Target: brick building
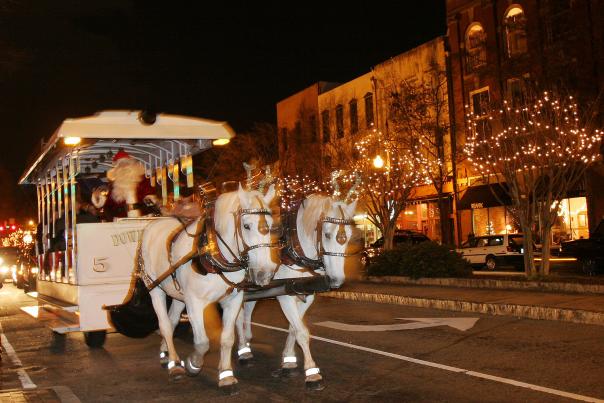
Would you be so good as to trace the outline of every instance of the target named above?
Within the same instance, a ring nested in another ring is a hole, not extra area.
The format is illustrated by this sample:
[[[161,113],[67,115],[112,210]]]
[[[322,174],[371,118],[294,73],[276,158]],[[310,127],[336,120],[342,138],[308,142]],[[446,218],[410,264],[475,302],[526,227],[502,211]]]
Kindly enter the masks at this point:
[[[557,89],[576,93],[584,105],[604,90],[604,75],[601,70],[604,65],[603,27],[604,19],[604,2],[596,0],[530,0],[518,1],[486,0],[447,0],[447,19],[449,55],[449,77],[452,89],[452,106],[450,116],[458,150],[464,145],[466,132],[465,115],[470,111],[477,115],[482,114],[486,105],[506,100],[514,105],[522,104],[528,88]],[[458,201],[459,235],[462,240],[470,233],[478,235],[516,231],[515,225],[505,208],[466,166],[458,170],[457,179],[460,191]],[[590,170],[582,183],[561,201],[558,222],[553,230],[554,244],[566,239],[586,237],[604,215],[604,201],[594,196],[601,193],[603,169],[601,165]]]
[[[460,160],[466,137],[465,113],[483,114],[488,105],[505,99],[515,105],[522,104],[529,88],[547,88],[574,92],[584,105],[604,92],[604,0],[447,0],[447,36],[429,42],[374,66],[370,72],[342,84],[319,82],[277,103],[280,159],[287,174],[304,173],[325,178],[326,172],[343,164],[353,153],[352,145],[364,131],[373,128],[382,130],[387,123],[388,106],[383,93],[383,78],[386,73],[401,79],[420,77],[434,59],[447,68],[450,131],[445,139],[449,162]],[[476,234],[516,232],[518,228],[506,209],[481,180],[465,163],[458,163],[445,187],[449,200],[455,241],[459,244],[471,233]],[[604,216],[604,176],[604,168],[601,163],[589,170],[584,181],[560,202],[559,220],[553,230],[554,244],[563,240],[587,237]],[[397,227],[424,231],[434,240],[442,239],[435,221],[439,215],[434,203],[434,191],[432,186],[420,186],[415,193],[414,199],[397,223]],[[320,163],[309,164],[310,158]]]

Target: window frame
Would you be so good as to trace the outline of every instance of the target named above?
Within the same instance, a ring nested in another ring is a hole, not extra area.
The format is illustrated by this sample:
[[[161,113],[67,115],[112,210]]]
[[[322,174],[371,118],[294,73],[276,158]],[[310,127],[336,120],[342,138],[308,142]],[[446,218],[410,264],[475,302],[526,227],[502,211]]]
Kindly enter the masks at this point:
[[[506,10],[503,16],[502,23],[502,31],[504,35],[504,42],[506,49],[506,53],[508,58],[512,59],[528,53],[527,19],[524,8],[519,4],[511,4]],[[519,41],[518,38],[523,35],[524,37],[524,43],[523,47],[518,46]],[[522,13],[511,15],[509,14],[515,9],[519,9]],[[516,22],[515,18],[517,15],[521,15]],[[514,18],[514,22],[510,20]]]
[[[487,58],[486,33],[483,26],[480,22],[472,22],[467,28],[464,40],[466,59],[466,69],[467,73],[471,73],[487,65]],[[476,46],[470,46],[472,37],[471,33],[475,31],[477,27],[480,29],[481,35]]]

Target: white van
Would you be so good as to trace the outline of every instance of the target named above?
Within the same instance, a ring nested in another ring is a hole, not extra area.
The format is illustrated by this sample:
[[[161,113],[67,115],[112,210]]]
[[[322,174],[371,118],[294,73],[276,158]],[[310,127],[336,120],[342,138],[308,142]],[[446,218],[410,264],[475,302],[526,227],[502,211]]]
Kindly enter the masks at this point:
[[[456,250],[474,266],[486,267],[487,270],[493,271],[504,266],[513,267],[519,270],[523,270],[523,256],[524,252],[523,245],[523,234],[502,234],[498,235],[489,235],[476,237],[463,243],[461,249]]]

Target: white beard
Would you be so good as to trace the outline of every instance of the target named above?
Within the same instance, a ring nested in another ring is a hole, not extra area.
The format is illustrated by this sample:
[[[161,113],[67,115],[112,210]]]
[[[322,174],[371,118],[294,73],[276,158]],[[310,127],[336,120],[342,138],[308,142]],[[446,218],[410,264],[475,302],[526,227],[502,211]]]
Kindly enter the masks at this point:
[[[113,184],[111,195],[114,201],[119,203],[124,202],[131,204],[137,203],[137,186],[145,172],[144,168],[141,163],[134,159],[130,158],[122,158],[117,161],[116,166],[107,172],[107,177]]]

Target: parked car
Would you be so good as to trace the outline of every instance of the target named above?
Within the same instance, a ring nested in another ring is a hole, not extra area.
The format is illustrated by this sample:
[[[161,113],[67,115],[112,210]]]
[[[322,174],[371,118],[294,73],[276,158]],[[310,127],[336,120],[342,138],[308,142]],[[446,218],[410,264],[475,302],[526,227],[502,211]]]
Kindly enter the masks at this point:
[[[489,235],[476,237],[463,243],[461,248],[456,250],[475,267],[486,267],[487,270],[493,271],[505,266],[510,266],[522,271],[523,267],[524,252],[523,245],[523,234],[501,234],[499,235]]]
[[[408,242],[415,244],[431,240],[421,232],[409,230],[396,230],[393,240],[393,245],[395,246],[402,243]],[[384,238],[382,236],[367,248],[364,249],[361,254],[361,263],[365,265],[369,264],[371,260],[378,256],[383,252]]]
[[[17,268],[18,252],[18,248],[14,247],[2,247],[0,250],[0,282],[2,283],[8,279],[13,280],[13,272],[16,272]]]
[[[578,239],[570,241],[562,242],[559,251],[559,256],[564,257],[573,257],[578,259],[581,269],[585,274],[592,275],[599,273],[604,272],[604,221],[603,219],[587,239]]]

